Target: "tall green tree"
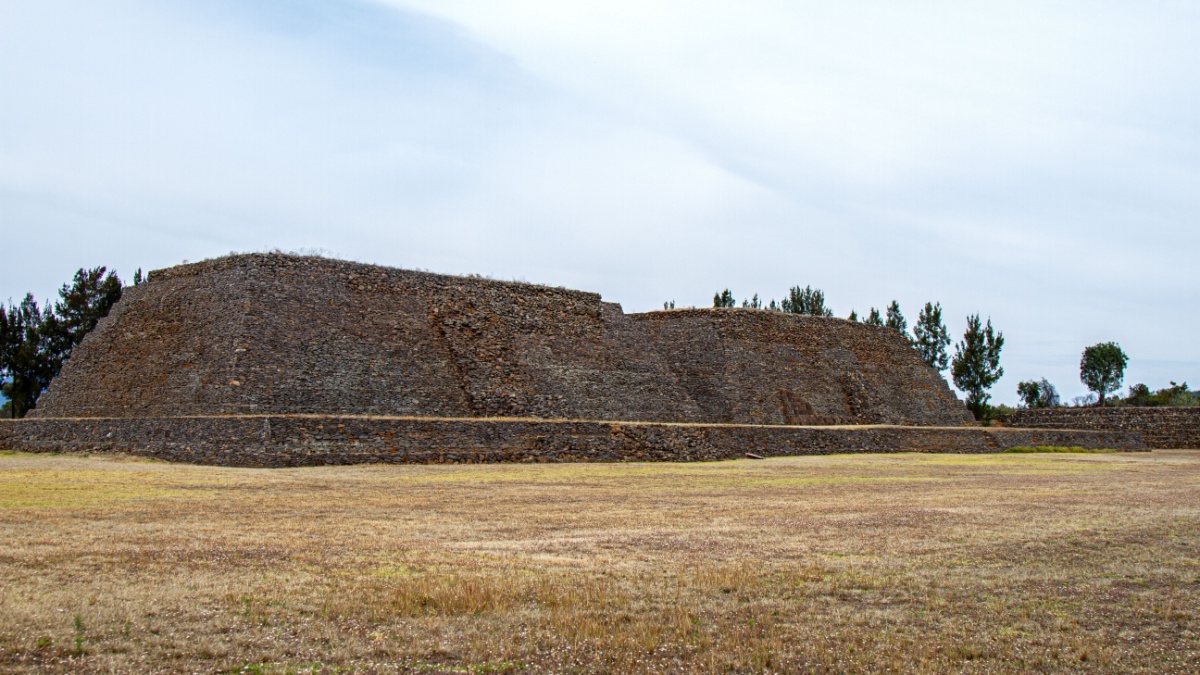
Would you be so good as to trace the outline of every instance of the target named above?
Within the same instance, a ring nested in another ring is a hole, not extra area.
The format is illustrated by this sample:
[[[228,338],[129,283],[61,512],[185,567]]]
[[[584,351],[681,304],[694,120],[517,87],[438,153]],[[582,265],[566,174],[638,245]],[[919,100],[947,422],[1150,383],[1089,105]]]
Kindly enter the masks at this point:
[[[864,321],[865,324],[875,326],[883,327],[885,324],[880,312],[877,308],[872,307],[867,317]]]
[[[747,300],[743,299],[742,306],[744,308],[761,309],[764,305],[756,292],[751,299]]]
[[[1099,398],[1097,405],[1101,406],[1105,405],[1106,396],[1120,388],[1128,358],[1119,345],[1113,342],[1105,342],[1085,348],[1081,357],[1080,368],[1081,381],[1092,391],[1097,393]]]
[[[825,305],[825,297],[823,291],[806,286],[803,290],[797,286],[791,288],[787,297],[782,300],[782,311],[798,314],[829,317],[833,316],[832,310]]]
[[[887,308],[885,326],[893,329],[907,336],[907,322],[901,311],[897,301],[893,300]]]
[[[945,370],[949,364],[949,358],[947,349],[951,341],[948,331],[942,320],[942,309],[939,303],[935,304],[927,302],[919,314],[918,319],[913,328],[914,339],[913,343],[920,354],[923,361],[940,372]]]
[[[1003,368],[999,366],[1000,355],[1004,342],[1003,334],[994,331],[990,318],[984,328],[978,314],[967,317],[967,327],[962,340],[956,346],[956,352],[951,362],[951,367],[954,384],[960,390],[967,394],[967,406],[977,420],[983,419],[987,412],[990,396],[987,392],[1003,374]]]
[[[71,352],[109,311],[121,295],[121,282],[115,273],[108,273],[103,266],[91,270],[79,269],[72,283],[61,286],[58,300],[53,307],[40,308],[30,293],[19,305],[0,308],[0,376],[2,391],[10,400],[11,415],[18,418],[36,405],[38,399],[69,357]]]
[[[72,283],[63,285],[59,292],[60,299],[55,303],[56,333],[50,336],[58,357],[64,360],[69,356],[70,351],[82,341],[84,336],[93,329],[100,319],[107,315],[112,306],[121,298],[123,284],[115,272],[107,272],[106,267],[100,266],[90,270],[78,269]]]
[[[848,321],[855,322],[859,321],[858,320],[858,316],[855,310],[852,309],[851,313],[848,317]]]
[[[10,305],[6,308],[0,308],[0,379],[4,380],[0,390],[10,401],[11,417],[21,417],[36,404],[38,398],[57,372],[51,340],[55,320],[50,310],[40,308],[31,293],[18,305]]]
[[[713,303],[713,308],[728,308],[735,307],[736,305],[733,294],[728,288],[723,291],[719,292],[714,295]]]

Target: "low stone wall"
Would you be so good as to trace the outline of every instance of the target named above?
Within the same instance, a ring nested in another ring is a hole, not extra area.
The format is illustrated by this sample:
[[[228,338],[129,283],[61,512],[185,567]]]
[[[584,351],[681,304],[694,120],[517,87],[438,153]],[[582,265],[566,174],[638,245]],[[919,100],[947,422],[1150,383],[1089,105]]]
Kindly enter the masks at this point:
[[[1078,408],[1026,409],[1016,411],[1003,422],[1011,427],[1050,429],[1080,429],[1106,431],[1136,431],[1141,433],[1147,445],[1154,448],[1200,449],[1200,407],[1084,407]]]
[[[695,461],[731,459],[753,453],[764,457],[840,453],[922,452],[995,453],[1014,446],[1061,445],[1136,451],[1145,449],[1141,434],[1135,431],[1093,431],[967,427],[829,426],[821,427],[488,419],[328,416],[299,415],[132,418],[32,418],[0,421],[0,449],[33,452],[116,452],[182,462],[239,467],[277,467],[369,463],[425,463]]]

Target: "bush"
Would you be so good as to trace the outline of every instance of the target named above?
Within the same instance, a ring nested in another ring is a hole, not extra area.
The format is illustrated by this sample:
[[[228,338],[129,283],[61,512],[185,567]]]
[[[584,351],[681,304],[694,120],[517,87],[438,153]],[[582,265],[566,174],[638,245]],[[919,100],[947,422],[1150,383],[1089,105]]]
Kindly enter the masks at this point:
[[[1177,384],[1171,380],[1171,386],[1152,392],[1146,385],[1141,383],[1130,386],[1128,395],[1123,399],[1119,399],[1119,404],[1124,405],[1142,407],[1164,406],[1185,407],[1200,405],[1200,399],[1195,392],[1190,391],[1187,383]]]
[[[1044,378],[1040,380],[1032,380],[1020,382],[1017,388],[1018,394],[1026,408],[1043,408],[1058,407],[1060,403],[1060,398],[1055,387]]]

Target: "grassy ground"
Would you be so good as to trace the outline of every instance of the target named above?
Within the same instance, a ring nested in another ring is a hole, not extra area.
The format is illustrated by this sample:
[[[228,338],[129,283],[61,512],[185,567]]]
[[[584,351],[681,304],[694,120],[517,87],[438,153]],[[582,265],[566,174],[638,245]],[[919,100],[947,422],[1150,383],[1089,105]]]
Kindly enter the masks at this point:
[[[1200,662],[1200,451],[1161,451],[1147,454],[835,456],[681,465],[366,466],[283,470],[220,469],[102,458],[0,454],[0,672],[419,672],[423,673],[916,671],[1017,672],[1194,672]]]

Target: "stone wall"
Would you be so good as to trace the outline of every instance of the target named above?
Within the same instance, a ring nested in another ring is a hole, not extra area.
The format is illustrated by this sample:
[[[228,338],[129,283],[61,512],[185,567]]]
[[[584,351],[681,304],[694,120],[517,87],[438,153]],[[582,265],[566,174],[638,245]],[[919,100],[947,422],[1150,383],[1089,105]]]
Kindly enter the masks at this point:
[[[1024,409],[1016,411],[1003,422],[1010,427],[1049,429],[1082,429],[1108,431],[1140,431],[1148,446],[1153,448],[1200,449],[1200,407],[1083,407],[1078,408]]]
[[[242,416],[159,418],[76,418],[0,420],[0,449],[33,452],[118,452],[182,462],[245,467],[275,467],[367,463],[444,463],[603,461],[694,461],[732,459],[751,453],[765,457],[812,454],[896,452],[944,452],[977,453],[998,452],[1014,446],[1058,445],[1135,450],[1146,449],[1138,431],[1084,431],[982,427],[900,427],[896,426],[814,427],[523,420],[386,418],[354,416]]]
[[[231,256],[152,272],[147,283],[131,289],[75,351],[31,417],[166,417],[186,415],[309,414],[790,424],[879,423],[914,425],[967,425],[971,419],[944,382],[895,332],[842,320],[745,309],[679,310],[630,315],[592,293],[519,283],[438,275],[327,259],[269,254]]]

